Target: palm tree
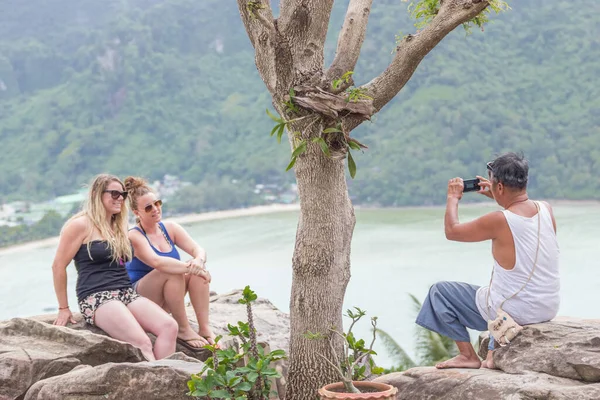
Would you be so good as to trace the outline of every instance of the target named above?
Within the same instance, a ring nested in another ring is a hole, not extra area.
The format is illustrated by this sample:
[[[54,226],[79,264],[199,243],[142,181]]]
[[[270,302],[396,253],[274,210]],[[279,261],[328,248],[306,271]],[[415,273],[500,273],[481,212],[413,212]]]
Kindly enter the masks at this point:
[[[429,366],[451,358],[458,354],[458,350],[454,341],[447,337],[418,326],[416,327],[416,338],[417,362],[413,361],[399,344],[386,332],[380,329],[376,329],[376,334],[379,337],[390,357],[394,362],[394,366],[385,372],[403,371],[418,365],[425,366]],[[417,315],[423,305],[414,295],[409,294],[412,301],[414,310]]]

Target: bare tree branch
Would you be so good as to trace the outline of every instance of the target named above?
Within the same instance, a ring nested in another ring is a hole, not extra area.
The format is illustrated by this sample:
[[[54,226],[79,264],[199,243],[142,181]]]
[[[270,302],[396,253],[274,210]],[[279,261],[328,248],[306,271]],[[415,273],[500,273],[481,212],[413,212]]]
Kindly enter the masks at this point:
[[[270,0],[237,0],[239,12],[250,41],[255,50],[255,62],[259,73],[268,90],[272,94],[279,92],[286,92],[292,81],[292,68],[293,64],[292,57],[288,43],[282,38],[277,29],[270,4]]]
[[[343,25],[339,35],[335,57],[325,76],[324,82],[329,85],[335,79],[339,79],[342,75],[348,71],[353,71],[358,60],[360,52],[365,36],[372,3],[373,0],[350,0]],[[351,82],[340,86],[334,93],[340,92],[353,83]]]
[[[427,26],[419,33],[405,37],[397,47],[395,56],[390,64],[383,73],[363,87],[372,99],[376,113],[391,100],[395,97],[408,81],[424,57],[446,36],[459,25],[473,18],[483,11],[490,4],[486,1],[480,0],[444,0],[439,12]],[[343,120],[344,130],[350,131],[363,122],[355,116],[349,116]]]
[[[295,68],[304,73],[317,72],[322,72],[324,61],[324,54],[323,50],[334,0],[280,0],[280,16],[278,20],[279,31],[289,42],[294,44],[291,49]]]
[[[261,25],[271,33],[271,28],[274,28],[274,20],[270,2],[270,0],[261,0],[257,1],[243,0],[237,0],[240,15],[248,36],[254,48],[256,49],[256,45],[259,40],[260,36],[263,32]],[[259,5],[252,11],[249,10],[249,4],[253,3]]]

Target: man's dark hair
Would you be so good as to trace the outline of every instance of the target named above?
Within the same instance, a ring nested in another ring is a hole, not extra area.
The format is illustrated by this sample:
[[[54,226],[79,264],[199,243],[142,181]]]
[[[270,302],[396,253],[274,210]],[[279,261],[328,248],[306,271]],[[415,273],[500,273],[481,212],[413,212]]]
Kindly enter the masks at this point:
[[[527,161],[522,153],[509,152],[498,157],[490,164],[494,180],[503,184],[508,187],[521,190],[527,188],[529,167]]]

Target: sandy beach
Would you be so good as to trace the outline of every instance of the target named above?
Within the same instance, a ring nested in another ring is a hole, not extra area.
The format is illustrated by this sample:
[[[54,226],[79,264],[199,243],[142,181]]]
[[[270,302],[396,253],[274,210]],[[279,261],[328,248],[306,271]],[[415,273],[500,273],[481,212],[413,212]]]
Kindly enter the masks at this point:
[[[273,205],[260,206],[238,209],[218,211],[204,213],[184,215],[171,218],[165,218],[165,221],[173,221],[182,224],[191,224],[206,221],[261,215],[281,212],[296,211],[300,209],[300,204],[271,204]],[[33,250],[39,248],[55,246],[58,244],[59,236],[10,246],[0,249],[0,256]]]

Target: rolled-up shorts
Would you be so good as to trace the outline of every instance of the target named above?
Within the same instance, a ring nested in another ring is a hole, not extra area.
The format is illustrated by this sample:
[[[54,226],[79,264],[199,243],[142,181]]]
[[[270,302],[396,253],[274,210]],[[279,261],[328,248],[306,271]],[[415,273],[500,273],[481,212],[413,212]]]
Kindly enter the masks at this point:
[[[120,301],[126,306],[141,297],[140,295],[135,292],[133,288],[124,288],[122,289],[117,289],[97,292],[90,295],[79,301],[79,309],[86,322],[91,325],[94,325],[94,318],[96,310],[102,305],[111,301]]]

